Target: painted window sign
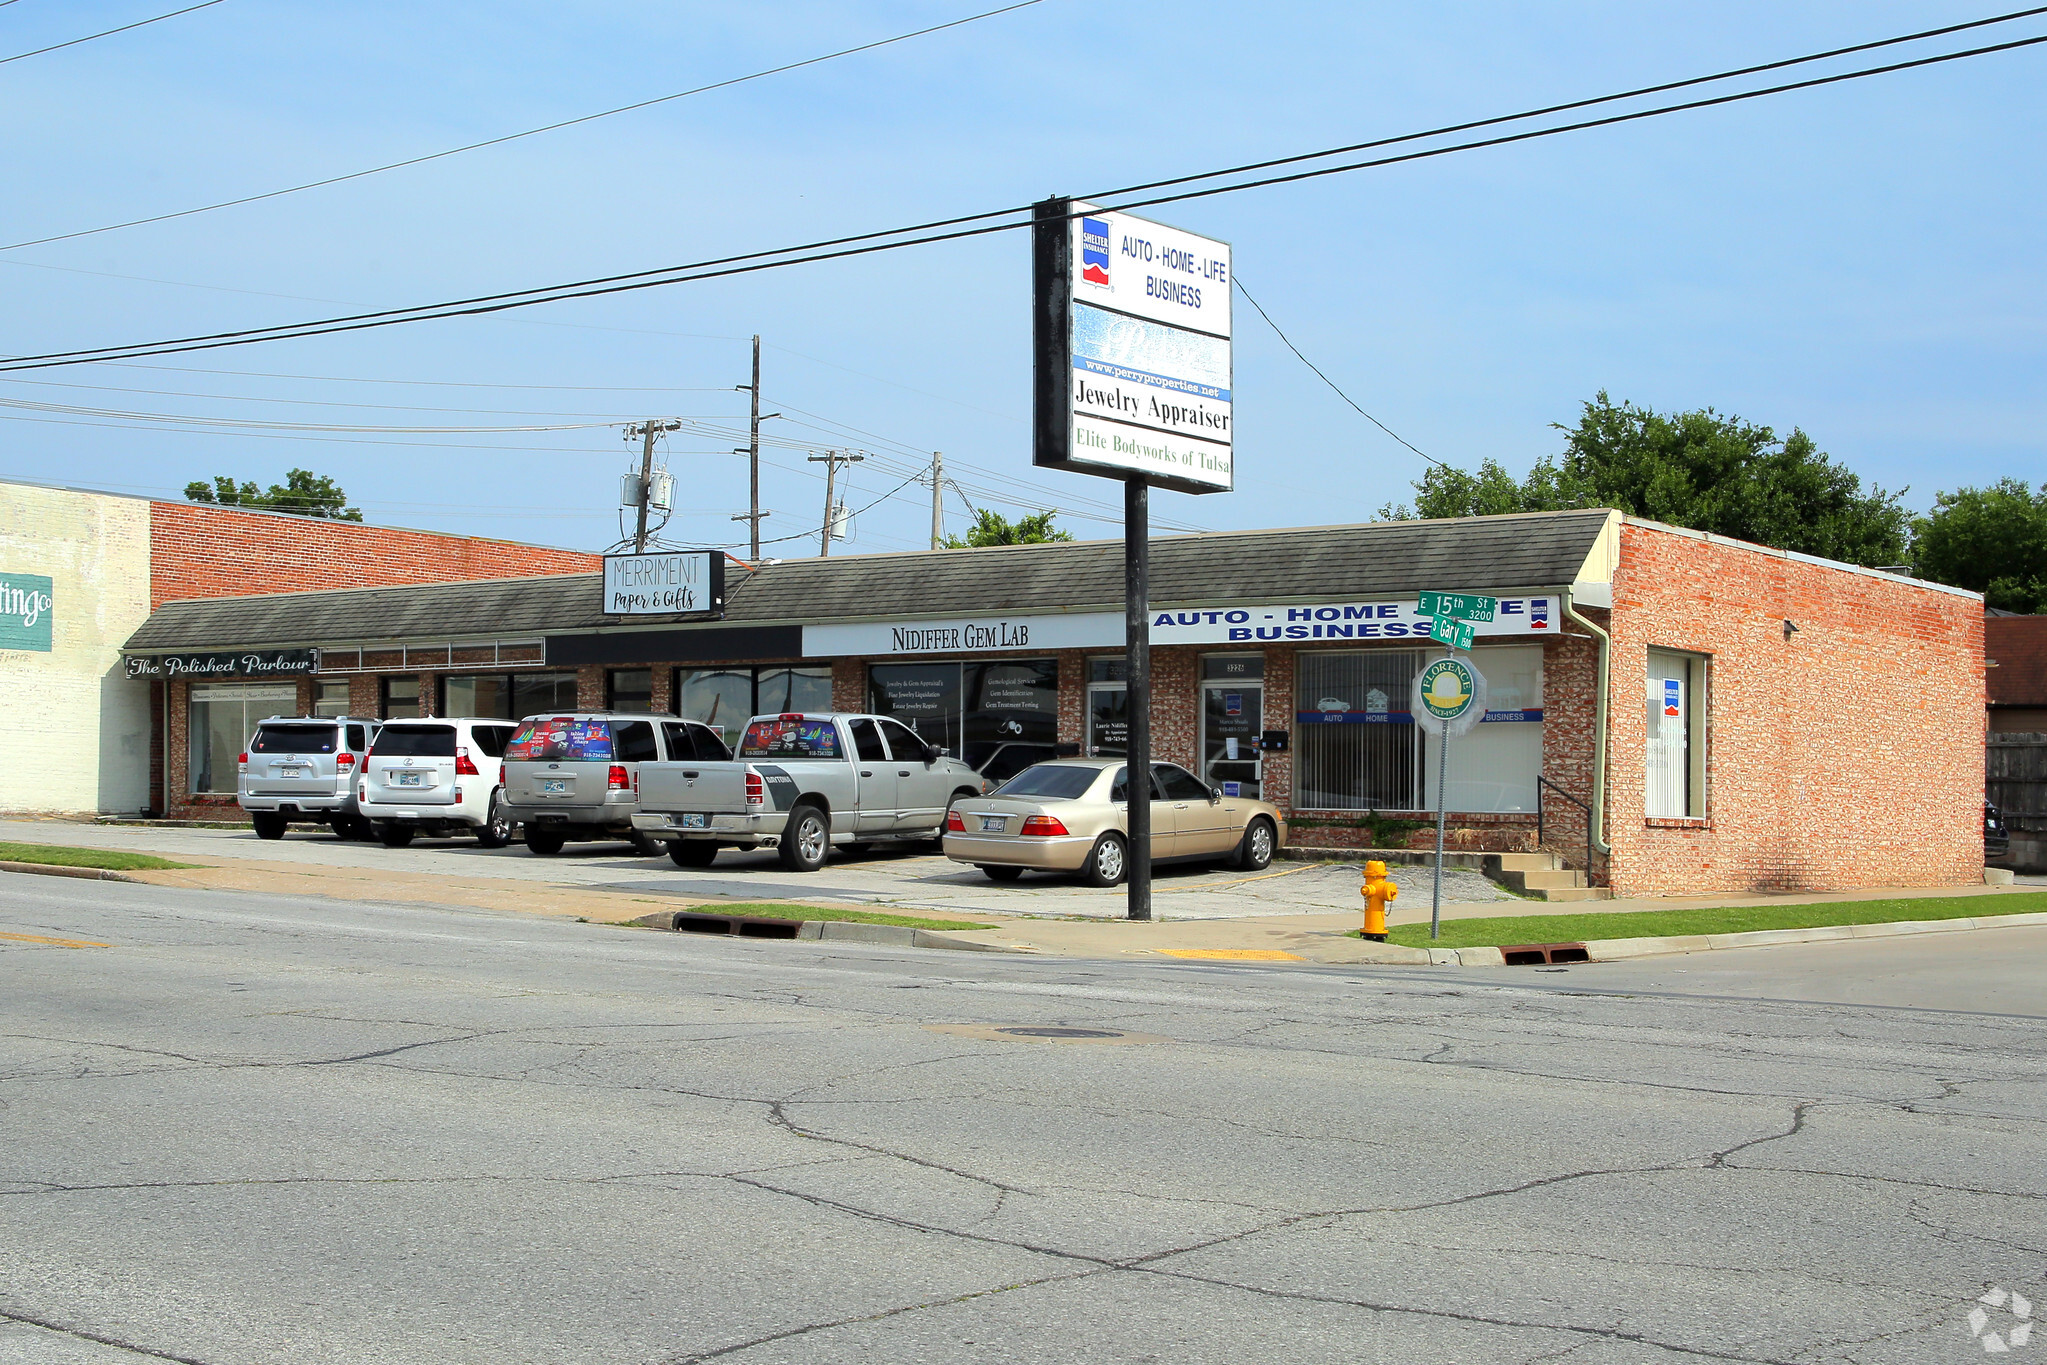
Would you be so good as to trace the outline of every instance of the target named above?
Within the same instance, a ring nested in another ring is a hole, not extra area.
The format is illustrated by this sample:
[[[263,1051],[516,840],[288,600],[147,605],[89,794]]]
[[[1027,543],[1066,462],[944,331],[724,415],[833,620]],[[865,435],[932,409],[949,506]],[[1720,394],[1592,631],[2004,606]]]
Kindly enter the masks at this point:
[[[1667,717],[1682,717],[1682,683],[1680,679],[1671,678],[1663,680],[1663,714]]]
[[[0,650],[17,650],[47,652],[52,651],[53,579],[43,575],[0,573]]]

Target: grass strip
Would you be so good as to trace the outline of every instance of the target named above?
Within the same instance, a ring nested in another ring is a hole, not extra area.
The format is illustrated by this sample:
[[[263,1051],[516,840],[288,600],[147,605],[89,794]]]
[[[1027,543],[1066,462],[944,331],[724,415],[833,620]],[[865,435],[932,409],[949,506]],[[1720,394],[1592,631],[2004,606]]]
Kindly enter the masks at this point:
[[[201,866],[177,862],[149,855],[112,850],[9,842],[0,842],[0,861],[124,871],[180,869]]]
[[[988,923],[933,919],[884,913],[813,906],[761,903],[704,904],[691,907],[689,912],[806,921],[831,921],[867,923],[908,927],[939,931],[956,931],[990,929],[998,926]]]
[[[1410,946],[1448,948],[1589,941],[1599,939],[1682,936],[1897,922],[1983,917],[2047,911],[2047,891],[2002,894],[1612,913],[1593,913],[1444,920],[1440,939],[1430,940],[1428,923],[1401,925],[1389,930],[1389,942]]]

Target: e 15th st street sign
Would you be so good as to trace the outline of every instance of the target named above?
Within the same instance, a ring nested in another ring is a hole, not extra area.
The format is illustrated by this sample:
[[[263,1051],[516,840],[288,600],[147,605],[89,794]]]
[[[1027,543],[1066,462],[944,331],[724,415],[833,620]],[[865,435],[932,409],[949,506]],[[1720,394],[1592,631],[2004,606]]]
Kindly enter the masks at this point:
[[[1498,599],[1486,596],[1428,591],[1419,593],[1418,614],[1455,618],[1465,621],[1493,622],[1498,605]]]

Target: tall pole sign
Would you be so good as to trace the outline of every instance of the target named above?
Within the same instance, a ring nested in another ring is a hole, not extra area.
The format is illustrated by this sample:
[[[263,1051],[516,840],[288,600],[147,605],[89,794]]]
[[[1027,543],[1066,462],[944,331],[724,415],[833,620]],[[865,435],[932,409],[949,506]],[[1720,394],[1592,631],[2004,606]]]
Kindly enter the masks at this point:
[[[1035,205],[1033,239],[1034,299],[1033,463],[1037,466],[1120,479],[1125,485],[1128,817],[1128,918],[1151,919],[1150,737],[1149,714],[1148,493],[1152,486],[1193,493],[1227,492],[1234,489],[1230,245],[1132,216],[1055,197]]]

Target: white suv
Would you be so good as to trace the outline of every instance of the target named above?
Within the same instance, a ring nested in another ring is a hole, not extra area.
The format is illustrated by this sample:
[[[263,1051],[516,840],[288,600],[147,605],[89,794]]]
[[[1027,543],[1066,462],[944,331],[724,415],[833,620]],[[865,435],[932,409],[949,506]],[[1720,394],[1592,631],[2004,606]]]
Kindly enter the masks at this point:
[[[475,718],[423,718],[386,722],[363,765],[357,793],[362,816],[371,821],[380,840],[389,847],[405,847],[419,834],[443,836],[453,833],[472,833],[484,848],[499,848],[511,841],[514,825],[502,797],[503,752],[516,726],[510,721]]]

